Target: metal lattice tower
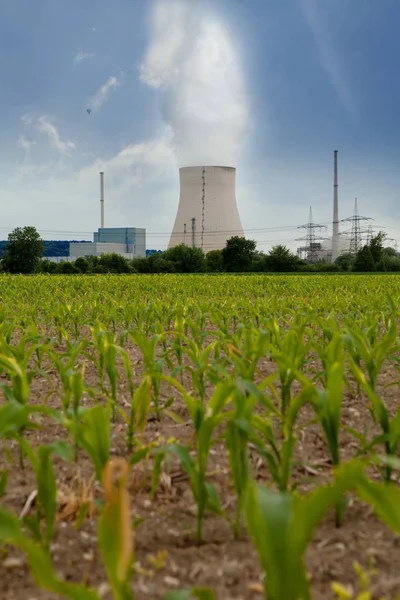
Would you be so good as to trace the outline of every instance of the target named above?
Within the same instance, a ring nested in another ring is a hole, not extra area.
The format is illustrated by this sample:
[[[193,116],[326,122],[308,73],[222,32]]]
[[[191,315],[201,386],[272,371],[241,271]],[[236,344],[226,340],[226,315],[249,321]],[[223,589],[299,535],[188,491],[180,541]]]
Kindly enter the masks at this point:
[[[342,220],[342,222],[351,222],[352,226],[350,235],[352,236],[350,238],[349,253],[354,256],[362,246],[362,233],[365,233],[365,229],[364,231],[361,230],[360,221],[369,221],[373,219],[371,218],[358,215],[358,205],[357,198],[355,198],[354,212],[353,216]],[[367,235],[370,234],[368,229]],[[343,233],[348,234],[348,231]]]
[[[393,247],[396,251],[397,253],[398,247],[398,243],[397,239],[393,238],[391,238],[385,237],[384,241],[387,242],[393,242]]]
[[[314,223],[312,213],[312,207],[310,207],[309,220],[307,224],[298,227],[298,229],[306,229],[307,233],[305,237],[296,239],[296,241],[306,240],[306,245],[298,248],[298,255],[301,256],[304,252],[306,256],[305,258],[308,263],[313,263],[318,261],[318,252],[321,248],[321,240],[328,239],[317,234],[318,232],[327,230],[326,226]]]
[[[184,244],[186,247],[187,243],[187,227],[185,222],[184,227]]]
[[[205,177],[205,173],[206,171],[204,166],[203,165],[202,182],[202,220],[201,241],[201,248],[203,251],[204,241],[204,231],[205,211],[205,188],[206,184]]]

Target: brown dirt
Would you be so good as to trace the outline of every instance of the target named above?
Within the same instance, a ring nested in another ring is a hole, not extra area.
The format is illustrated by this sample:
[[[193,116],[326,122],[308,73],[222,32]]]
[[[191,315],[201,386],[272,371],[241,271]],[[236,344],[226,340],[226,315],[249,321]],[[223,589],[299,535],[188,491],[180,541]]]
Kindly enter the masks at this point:
[[[168,590],[199,586],[211,586],[219,600],[260,600],[262,596],[259,591],[262,574],[256,554],[244,528],[240,540],[234,541],[230,527],[223,519],[207,515],[204,525],[204,543],[198,548],[194,542],[195,508],[188,482],[177,465],[173,465],[173,471],[164,473],[157,497],[151,502],[146,472],[138,468],[132,472],[130,494],[134,519],[144,519],[135,531],[136,564],[133,585],[138,599],[161,599]],[[379,572],[373,579],[374,597],[386,596],[388,600],[400,595],[400,562],[399,539],[376,518],[369,507],[354,499],[347,510],[342,528],[335,529],[333,512],[328,514],[317,530],[307,552],[306,561],[315,600],[326,600],[333,597],[330,587],[333,580],[356,586],[357,579],[352,565],[356,559],[365,567],[372,564]],[[60,502],[59,521],[51,551],[56,571],[65,581],[84,582],[97,589],[105,600],[111,598],[96,541],[96,516],[85,520],[80,530],[62,516],[64,505]],[[315,425],[305,425],[311,415],[304,410],[301,418],[304,428],[299,434],[293,477],[305,491],[328,477],[331,469],[328,452],[321,429]],[[56,596],[36,587],[23,560],[12,569],[8,559],[21,556],[13,548],[6,548],[0,556],[0,600],[53,600]],[[0,470],[7,469],[11,473],[2,505],[19,514],[35,486],[35,478],[28,464],[24,470],[19,469],[17,443],[1,441]],[[222,444],[216,444],[211,452],[209,469],[210,475],[220,494],[222,504],[228,512],[234,510],[235,498],[229,478],[228,460]],[[91,462],[81,450],[77,464],[70,464],[55,458],[58,487],[66,493],[77,491],[77,476],[88,482],[94,473]],[[146,440],[177,438],[183,442],[189,442],[192,432],[190,425],[175,423],[164,414],[161,422],[150,421],[146,430]],[[353,398],[348,392],[343,408],[343,423],[360,431],[373,425],[364,397]],[[65,431],[43,418],[40,431],[30,432],[27,437],[34,447],[66,437]],[[41,403],[50,390],[59,388],[54,370],[48,369],[48,379],[36,376],[31,387],[31,402]],[[129,457],[126,447],[126,427],[121,418],[112,425],[112,455]],[[397,379],[397,374],[388,366],[380,384],[380,391],[391,410],[395,411],[398,395],[398,385],[386,389],[383,384]],[[358,445],[348,433],[342,433],[342,460],[354,457]],[[255,474],[261,481],[269,479],[267,470],[255,453],[252,459]],[[88,362],[85,379],[91,385],[98,383],[95,368]],[[127,389],[121,381],[118,392],[119,401],[122,406],[127,399]],[[141,370],[141,360],[133,346],[128,346],[131,357]],[[58,392],[49,397],[48,406],[61,406]],[[187,419],[187,413],[177,398],[173,409]],[[164,566],[160,557],[156,569],[151,559],[164,551],[166,557]],[[102,491],[98,484],[93,484],[94,497],[102,497]],[[264,375],[271,371],[271,363],[263,364]],[[163,401],[170,396],[163,390]],[[190,388],[190,381],[187,377],[184,384]]]

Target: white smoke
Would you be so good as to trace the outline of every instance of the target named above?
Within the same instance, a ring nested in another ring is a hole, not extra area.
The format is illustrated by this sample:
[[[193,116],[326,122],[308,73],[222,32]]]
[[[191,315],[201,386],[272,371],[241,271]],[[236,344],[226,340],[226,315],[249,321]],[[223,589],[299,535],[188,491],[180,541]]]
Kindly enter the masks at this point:
[[[150,86],[159,89],[163,94],[163,118],[172,131],[174,147],[180,166],[209,164],[235,166],[239,144],[247,130],[248,120],[247,99],[240,61],[236,55],[234,44],[226,27],[214,16],[202,9],[202,1],[184,0],[156,0],[151,16],[151,40],[141,68],[141,80]]]

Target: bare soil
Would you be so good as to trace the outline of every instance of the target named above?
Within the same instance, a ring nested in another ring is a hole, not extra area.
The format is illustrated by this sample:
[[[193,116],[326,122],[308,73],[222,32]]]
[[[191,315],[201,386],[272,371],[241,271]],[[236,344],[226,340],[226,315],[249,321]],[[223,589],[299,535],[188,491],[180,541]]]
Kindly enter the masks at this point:
[[[187,479],[176,463],[166,469],[161,478],[160,488],[154,501],[150,499],[149,474],[152,467],[148,463],[147,472],[142,464],[132,471],[130,490],[133,519],[142,519],[135,531],[135,548],[136,558],[133,585],[137,599],[162,599],[168,590],[199,586],[212,588],[219,600],[262,600],[262,573],[258,559],[244,527],[239,540],[234,540],[231,528],[222,518],[207,515],[204,526],[204,543],[198,548],[194,542],[195,506]],[[329,513],[318,528],[307,552],[306,561],[315,600],[332,599],[331,582],[336,581],[358,587],[352,563],[357,560],[364,567],[373,566],[378,572],[372,579],[375,598],[395,599],[400,596],[400,539],[377,519],[369,507],[353,498],[345,515],[343,526],[339,529],[335,528],[333,512]],[[51,551],[56,571],[65,581],[84,582],[97,589],[105,600],[111,597],[96,539],[97,518],[95,514],[87,518],[79,529],[75,528],[74,501],[79,508],[82,496],[79,486],[93,477],[93,465],[84,452],[80,450],[77,465],[54,458],[60,494],[57,530]],[[305,411],[300,418],[304,427],[299,434],[293,477],[305,491],[330,476],[331,464],[321,428],[316,425],[307,425],[310,415]],[[13,548],[4,548],[0,555],[0,600],[54,600],[55,595],[37,588],[31,577],[24,558]],[[19,451],[16,443],[1,441],[0,470],[9,470],[9,480],[1,504],[19,515],[35,487],[35,478],[27,460],[24,471],[19,466]],[[217,486],[224,508],[233,514],[235,499],[229,475],[228,460],[222,443],[216,443],[210,456],[209,479]],[[186,421],[180,425],[163,414],[161,421],[149,421],[146,431],[146,441],[174,438],[188,443],[193,432],[184,406],[177,396],[174,408]],[[373,429],[366,399],[347,394],[343,408],[343,423],[358,430]],[[40,430],[28,433],[27,437],[34,447],[67,437],[65,431],[47,419],[42,419]],[[57,375],[50,370],[47,378],[37,376],[32,383],[30,400],[34,403],[42,403],[50,390],[59,388]],[[126,446],[126,424],[119,418],[112,425],[111,448],[114,456],[130,457]],[[388,382],[397,380],[397,374],[388,366],[380,384],[380,391],[392,412],[398,405],[398,386],[384,387]],[[342,459],[351,459],[359,446],[351,435],[343,432],[341,445]],[[269,481],[268,471],[255,452],[252,457],[253,473],[261,481]],[[90,385],[96,385],[97,374],[92,364],[88,363],[85,377]],[[127,387],[121,381],[117,396],[122,407],[127,401]],[[48,405],[60,408],[60,391],[49,397]],[[102,489],[97,482],[89,488],[94,497],[102,498]],[[133,346],[128,349],[140,372],[141,360]],[[262,367],[266,375],[273,367],[266,362]],[[70,508],[73,513],[70,519],[66,513]],[[190,386],[189,377],[184,384]]]

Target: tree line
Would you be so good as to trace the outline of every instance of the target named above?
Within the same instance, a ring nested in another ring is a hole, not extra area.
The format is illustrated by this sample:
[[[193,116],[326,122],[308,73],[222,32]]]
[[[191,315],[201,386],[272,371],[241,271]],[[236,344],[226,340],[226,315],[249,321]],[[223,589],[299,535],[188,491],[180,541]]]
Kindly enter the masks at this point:
[[[230,238],[222,250],[213,250],[205,254],[198,248],[193,248],[182,244],[160,253],[154,253],[145,257],[129,260],[115,253],[96,256],[78,257],[76,261],[55,263],[43,258],[44,243],[35,227],[16,228],[8,237],[8,242],[0,265],[3,272],[16,273],[57,273],[61,274],[144,273],[220,273],[224,272],[239,273],[252,272],[256,273],[269,272],[285,273],[292,272],[355,272],[400,271],[400,255],[395,249],[383,247],[385,235],[381,232],[359,250],[356,255],[342,254],[333,264],[322,261],[310,264],[302,260],[283,245],[276,245],[267,253],[257,251],[255,241],[236,236]]]

